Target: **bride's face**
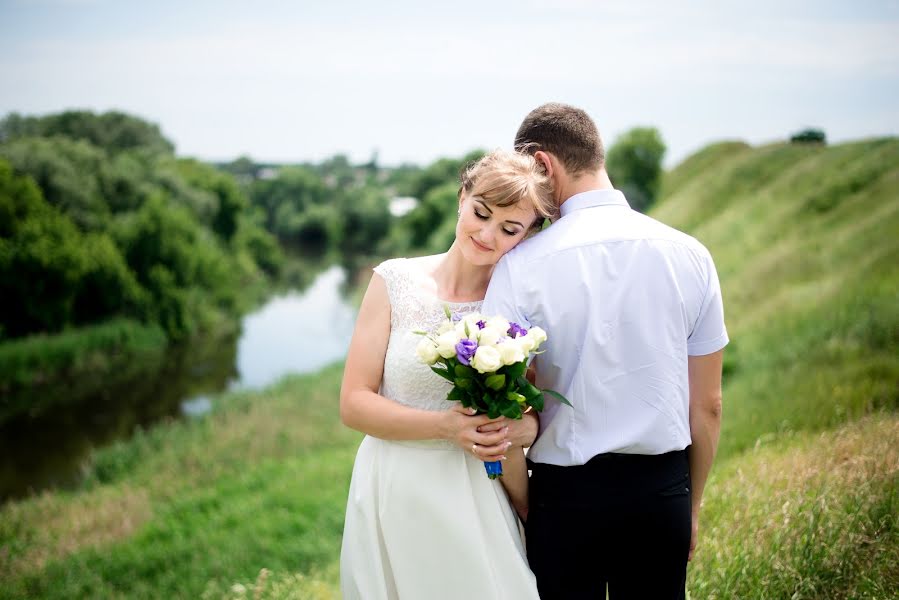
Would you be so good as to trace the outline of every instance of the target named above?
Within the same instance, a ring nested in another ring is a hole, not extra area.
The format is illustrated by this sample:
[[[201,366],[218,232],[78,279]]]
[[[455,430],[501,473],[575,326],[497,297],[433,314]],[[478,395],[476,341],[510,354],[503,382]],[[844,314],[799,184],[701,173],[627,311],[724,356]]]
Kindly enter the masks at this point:
[[[526,236],[529,228],[535,220],[535,210],[530,202],[521,202],[507,207],[491,206],[478,196],[464,195],[460,203],[460,215],[456,229],[456,242],[466,259],[474,265],[493,265]]]

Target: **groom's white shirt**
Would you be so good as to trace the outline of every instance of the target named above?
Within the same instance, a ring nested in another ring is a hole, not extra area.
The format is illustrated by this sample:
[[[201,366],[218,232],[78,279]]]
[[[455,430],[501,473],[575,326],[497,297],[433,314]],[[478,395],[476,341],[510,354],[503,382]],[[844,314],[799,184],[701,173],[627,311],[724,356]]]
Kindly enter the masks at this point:
[[[535,462],[568,466],[583,464],[600,453],[659,454],[684,448],[690,445],[688,355],[708,355],[728,344],[718,277],[709,251],[695,239],[633,210],[618,190],[596,190],[575,195],[562,204],[560,219],[547,229],[513,249],[497,264],[483,306],[483,314],[500,315],[523,324],[540,325],[549,335],[537,360],[538,387],[557,390],[573,403],[573,409],[550,399],[540,417],[540,433],[528,456]]]

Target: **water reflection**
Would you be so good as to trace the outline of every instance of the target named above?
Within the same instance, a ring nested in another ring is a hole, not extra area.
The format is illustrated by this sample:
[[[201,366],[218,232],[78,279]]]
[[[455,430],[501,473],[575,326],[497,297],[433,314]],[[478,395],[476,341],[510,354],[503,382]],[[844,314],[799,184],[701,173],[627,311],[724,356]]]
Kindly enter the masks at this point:
[[[267,386],[288,373],[313,372],[345,356],[354,323],[354,311],[341,296],[340,289],[344,279],[343,271],[335,266],[320,275],[309,289],[302,294],[292,293],[272,299],[260,310],[246,317],[243,323],[244,333],[238,342],[237,369],[241,377],[235,387],[256,389]]]
[[[0,501],[52,487],[70,487],[79,484],[89,464],[91,450],[130,436],[137,427],[148,427],[161,421],[201,415],[211,409],[214,395],[230,388],[251,389],[265,387],[288,373],[311,372],[344,357],[355,318],[354,311],[339,294],[343,273],[335,268],[322,273],[304,294],[290,293],[273,299],[259,310],[244,317],[240,336],[192,341],[189,345],[172,348],[163,360],[119,381],[111,381],[99,392],[77,402],[61,402],[40,414],[22,414],[5,421],[0,427]],[[46,391],[60,395],[67,390]]]

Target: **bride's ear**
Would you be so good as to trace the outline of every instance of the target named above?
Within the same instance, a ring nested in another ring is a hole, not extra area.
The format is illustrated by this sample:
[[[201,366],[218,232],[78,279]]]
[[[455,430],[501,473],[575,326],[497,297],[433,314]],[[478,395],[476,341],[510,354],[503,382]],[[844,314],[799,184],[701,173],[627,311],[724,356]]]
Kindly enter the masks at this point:
[[[538,151],[534,153],[534,159],[542,166],[547,177],[551,178],[553,177],[554,167],[551,155],[544,151]]]

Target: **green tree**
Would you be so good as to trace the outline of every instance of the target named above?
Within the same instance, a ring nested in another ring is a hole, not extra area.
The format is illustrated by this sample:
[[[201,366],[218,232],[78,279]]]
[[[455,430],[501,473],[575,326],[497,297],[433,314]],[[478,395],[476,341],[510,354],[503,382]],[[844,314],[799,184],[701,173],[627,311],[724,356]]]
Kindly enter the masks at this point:
[[[17,172],[31,176],[41,189],[46,200],[67,215],[83,230],[103,229],[109,220],[110,209],[103,195],[102,177],[106,170],[107,158],[103,151],[86,142],[57,137],[53,138],[20,138],[0,146],[0,157],[6,158]]]
[[[190,187],[204,191],[212,196],[211,218],[208,224],[223,240],[230,242],[237,230],[239,216],[249,207],[249,201],[239,188],[233,176],[218,170],[210,165],[191,159],[180,159],[178,163],[178,170],[181,176]]]
[[[49,137],[60,136],[75,140],[82,140],[112,153],[139,148],[167,154],[174,153],[174,145],[162,135],[158,126],[133,116],[115,111],[98,114],[88,111],[67,111],[60,113],[38,117],[20,115],[12,112],[0,122],[0,142],[26,137]]]
[[[146,296],[127,267],[122,256],[110,238],[104,233],[83,233],[65,216],[44,201],[38,188],[30,178],[15,175],[9,162],[0,160],[0,263],[0,317],[4,334],[14,337],[42,331],[56,332],[69,325],[88,323],[119,313],[137,316]]]
[[[297,223],[284,223],[284,218],[291,220],[293,215],[302,213],[308,206],[325,204],[329,198],[333,197],[334,192],[328,189],[319,175],[309,167],[294,166],[281,169],[276,178],[268,180],[257,180],[250,186],[250,200],[253,205],[261,207],[266,214],[265,227],[283,239],[291,237]]]
[[[368,186],[360,189],[342,200],[338,206],[342,228],[340,251],[346,255],[371,254],[378,244],[388,233],[391,222],[391,216],[389,212],[387,196],[382,189]]]
[[[154,196],[137,212],[118,222],[115,230],[117,243],[123,250],[126,261],[140,283],[150,292],[149,318],[163,327],[172,338],[178,339],[186,337],[201,329],[214,311],[230,311],[235,307],[238,284],[234,263],[219,245],[215,236],[201,226],[187,209],[167,200],[162,196]]]
[[[663,170],[662,163],[666,149],[658,129],[650,127],[641,127],[632,129],[619,136],[607,153],[606,167],[613,184],[625,194],[631,207],[645,213],[657,198]]]

